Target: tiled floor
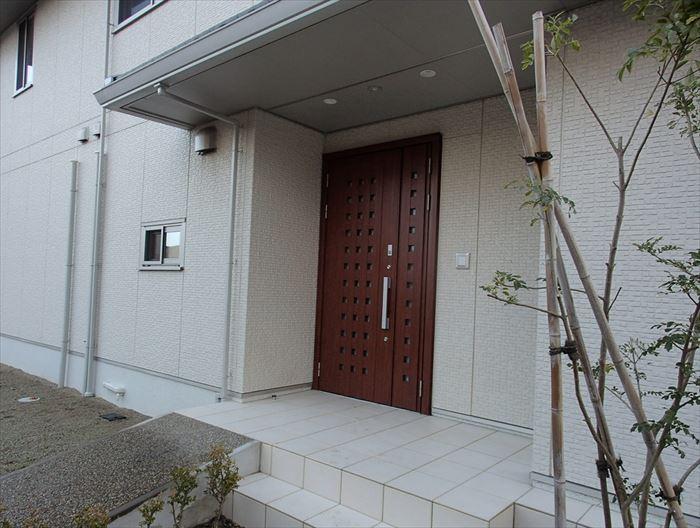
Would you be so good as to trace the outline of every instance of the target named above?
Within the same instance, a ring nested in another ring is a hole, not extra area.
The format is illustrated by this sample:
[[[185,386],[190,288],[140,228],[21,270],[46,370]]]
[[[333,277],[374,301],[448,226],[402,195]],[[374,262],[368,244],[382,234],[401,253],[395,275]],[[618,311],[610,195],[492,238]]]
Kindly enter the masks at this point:
[[[513,526],[514,518],[521,518],[525,527],[535,512],[546,516],[535,518],[538,524],[551,515],[546,509],[533,507],[535,503],[547,503],[548,492],[533,489],[529,483],[531,439],[526,436],[407,411],[318,391],[306,391],[281,397],[246,403],[227,402],[181,411],[188,416],[262,441],[260,470],[267,477],[251,476],[241,485],[233,506],[249,513],[240,518],[244,526],[376,526],[379,521],[398,527],[429,526]],[[571,520],[575,523],[589,511],[591,504],[573,503]],[[522,498],[527,504],[526,511],[518,513],[514,504]]]

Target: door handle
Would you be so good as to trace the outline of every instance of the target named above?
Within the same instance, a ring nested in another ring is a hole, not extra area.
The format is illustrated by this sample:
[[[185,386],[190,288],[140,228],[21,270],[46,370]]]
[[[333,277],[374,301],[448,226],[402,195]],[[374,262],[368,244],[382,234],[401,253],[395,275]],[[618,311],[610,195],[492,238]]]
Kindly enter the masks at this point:
[[[391,281],[390,277],[383,277],[382,298],[381,325],[381,330],[389,330],[388,305],[388,296],[389,290],[391,286]]]

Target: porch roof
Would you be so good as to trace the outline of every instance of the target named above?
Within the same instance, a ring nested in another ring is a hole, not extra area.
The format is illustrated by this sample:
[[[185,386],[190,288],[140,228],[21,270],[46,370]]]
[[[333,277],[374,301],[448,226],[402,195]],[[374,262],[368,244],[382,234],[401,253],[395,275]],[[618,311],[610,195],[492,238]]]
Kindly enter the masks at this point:
[[[501,92],[498,81],[465,0],[298,0],[294,1],[264,0],[252,8],[115,79],[94,94],[104,107],[189,129],[211,119],[166,97],[157,96],[154,84],[165,83],[170,93],[228,116],[255,106],[323,132],[329,132],[491,96]],[[482,3],[490,22],[502,21],[513,53],[517,53],[519,46],[529,38],[533,11],[553,12],[571,9],[592,0],[489,0]],[[522,88],[533,86],[532,72],[517,71]],[[429,79],[419,74],[424,70],[432,70],[437,74]],[[337,104],[323,103],[332,98]]]

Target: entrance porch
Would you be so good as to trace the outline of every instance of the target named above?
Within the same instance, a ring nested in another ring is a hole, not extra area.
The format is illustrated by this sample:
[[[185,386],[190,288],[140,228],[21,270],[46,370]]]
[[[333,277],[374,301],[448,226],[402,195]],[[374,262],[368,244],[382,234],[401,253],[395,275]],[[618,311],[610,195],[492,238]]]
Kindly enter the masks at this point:
[[[530,486],[531,438],[526,435],[408,411],[328,393],[311,390],[247,403],[227,402],[184,410],[182,414],[212,425],[249,436],[261,442],[260,471],[244,478],[227,507],[232,519],[246,528],[268,527],[369,527],[376,526],[421,527],[473,526],[484,527],[535,527],[553,526],[551,492]],[[567,510],[571,523],[582,527],[599,526],[600,509],[592,502],[569,499]]]

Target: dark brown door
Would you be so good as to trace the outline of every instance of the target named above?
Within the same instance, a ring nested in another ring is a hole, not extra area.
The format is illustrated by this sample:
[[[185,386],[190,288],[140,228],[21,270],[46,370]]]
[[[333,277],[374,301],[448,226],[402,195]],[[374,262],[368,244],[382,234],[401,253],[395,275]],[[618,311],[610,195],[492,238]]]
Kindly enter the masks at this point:
[[[435,209],[438,178],[439,136],[421,138],[329,155],[324,158],[324,199],[320,265],[315,386],[323,390],[412,410],[429,411],[429,381],[432,365],[436,230],[437,213]]]

